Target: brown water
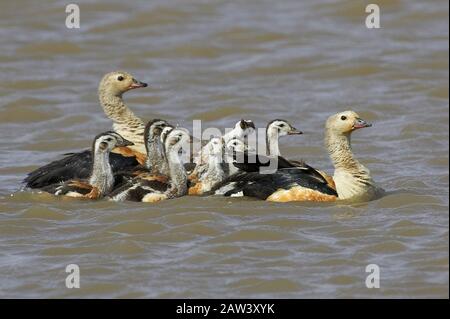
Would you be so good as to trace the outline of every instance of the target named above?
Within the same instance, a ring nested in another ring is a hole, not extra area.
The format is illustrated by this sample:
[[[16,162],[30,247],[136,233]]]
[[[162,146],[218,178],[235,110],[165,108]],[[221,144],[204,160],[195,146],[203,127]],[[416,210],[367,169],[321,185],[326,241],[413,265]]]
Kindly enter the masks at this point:
[[[302,298],[449,297],[449,199],[448,1],[376,1],[381,7],[381,30],[365,29],[364,1],[190,1],[111,1],[94,4],[80,0],[81,30],[65,29],[64,1],[21,1],[3,2],[0,14],[0,61],[1,65],[0,116],[0,297],[276,297]],[[351,107],[375,126],[353,134],[354,151],[389,195],[370,203],[356,204],[266,203],[250,199],[200,198],[187,197],[154,205],[67,200],[26,192],[17,192],[25,173],[58,157],[62,153],[88,148],[94,135],[111,127],[97,102],[97,84],[104,73],[122,68],[152,86],[126,94],[126,101],[143,119],[162,117],[190,128],[194,119],[203,119],[206,126],[229,127],[242,117],[253,119],[259,127],[276,118],[287,118],[306,135],[282,138],[282,152],[289,158],[304,158],[309,164],[332,173],[332,166],[322,145],[324,120],[331,114]],[[65,266],[74,263],[81,268],[81,289],[65,288]],[[380,266],[380,289],[367,289],[365,267],[372,263]]]

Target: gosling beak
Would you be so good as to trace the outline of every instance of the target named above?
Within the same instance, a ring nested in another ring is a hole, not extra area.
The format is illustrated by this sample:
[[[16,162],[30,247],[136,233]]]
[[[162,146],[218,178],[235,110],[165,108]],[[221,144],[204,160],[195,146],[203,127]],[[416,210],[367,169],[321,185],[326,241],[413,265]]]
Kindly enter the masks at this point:
[[[290,132],[289,130],[288,135],[298,135],[303,134],[303,132],[293,127],[291,127]]]
[[[373,125],[369,123],[363,120],[364,119],[357,118],[353,126],[354,129],[358,129],[367,127],[371,127]]]
[[[134,143],[128,140],[124,139],[115,146],[120,147],[130,146],[134,145]]]
[[[143,82],[137,81],[137,80],[133,78],[133,82],[132,83],[129,87],[129,89],[134,89],[138,88],[147,87],[148,85],[148,84]]]

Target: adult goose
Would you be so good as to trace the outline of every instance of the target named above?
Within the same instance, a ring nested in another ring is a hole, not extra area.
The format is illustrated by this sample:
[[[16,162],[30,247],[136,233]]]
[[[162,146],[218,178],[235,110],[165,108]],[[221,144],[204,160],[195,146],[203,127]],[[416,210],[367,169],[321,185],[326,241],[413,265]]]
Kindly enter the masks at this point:
[[[122,96],[126,92],[138,88],[146,87],[147,84],[136,80],[131,74],[124,72],[112,72],[105,75],[100,83],[98,93],[101,104],[105,113],[113,122],[113,129],[128,140],[134,143],[134,146],[120,147],[116,147],[110,154],[110,162],[113,171],[129,169],[139,164],[144,164],[146,159],[145,152],[145,147],[143,142],[144,126],[143,122],[130,110],[124,102]],[[58,182],[76,178],[88,178],[92,164],[92,158],[90,150],[86,150],[79,153],[69,153],[62,159],[54,161],[31,172],[24,180],[25,186],[31,188],[40,188]]]
[[[114,201],[123,201],[154,202],[178,197],[186,195],[188,191],[187,180],[187,174],[181,159],[180,151],[188,144],[191,138],[189,134],[186,130],[179,128],[173,128],[167,135],[164,142],[164,147],[169,167],[169,177],[163,175],[153,174],[141,174],[128,183],[114,190],[108,197]]]
[[[93,161],[89,176],[87,179],[83,180],[79,179],[66,181],[61,183],[46,186],[41,190],[56,195],[63,195],[69,197],[77,197],[91,199],[97,199],[102,197],[111,191],[114,185],[114,177],[111,166],[109,162],[109,155],[112,149],[116,147],[121,147],[132,146],[133,143],[123,138],[122,136],[115,132],[110,131],[97,135],[94,140],[92,148],[92,155]]]
[[[351,145],[351,134],[356,130],[373,126],[360,118],[356,112],[349,110],[329,117],[325,126],[325,144],[335,168],[333,179],[335,184],[339,199],[349,199],[356,198],[362,200],[371,200],[379,197],[384,194],[384,190],[376,185],[369,170],[355,158]]]
[[[330,201],[350,199],[369,200],[376,198],[382,194],[383,190],[375,185],[368,169],[363,166],[355,157],[351,149],[350,139],[352,132],[359,129],[372,126],[363,120],[353,111],[345,111],[329,117],[325,127],[325,138],[327,149],[335,167],[333,179],[336,189],[333,188],[320,172],[307,165],[303,167],[296,166],[280,168],[272,174],[263,174],[254,170],[250,172],[242,172],[230,177],[213,189],[214,193],[229,196],[243,195],[276,202],[303,201]],[[236,162],[235,165],[244,170],[249,168],[248,164],[242,165]]]

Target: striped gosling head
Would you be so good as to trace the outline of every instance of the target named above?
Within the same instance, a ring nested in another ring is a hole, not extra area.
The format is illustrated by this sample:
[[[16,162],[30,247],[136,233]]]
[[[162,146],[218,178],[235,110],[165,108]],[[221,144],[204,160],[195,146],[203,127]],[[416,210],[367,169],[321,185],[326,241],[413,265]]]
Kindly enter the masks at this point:
[[[162,131],[160,136],[161,140],[162,143],[163,141],[163,144],[169,132],[173,130],[175,128],[171,125],[168,126],[166,126]]]
[[[274,132],[278,134],[278,136],[293,135],[297,135],[302,134],[304,133],[298,130],[287,121],[282,119],[276,119],[270,122],[269,122],[267,126],[267,130],[268,134],[270,134]]]
[[[122,94],[130,90],[138,88],[147,87],[146,83],[138,81],[130,74],[126,72],[120,71],[112,72],[105,75],[102,79],[99,85],[99,92],[104,93],[115,96],[122,96]]]
[[[164,143],[166,151],[166,152],[179,151],[185,146],[186,146],[190,143],[191,139],[191,137],[189,133],[186,129],[182,128],[175,128],[169,132],[166,136]]]
[[[108,131],[100,134],[95,137],[93,145],[93,153],[104,153],[109,152],[116,147],[121,147],[134,145],[135,144],[127,140],[117,133],[112,131]]]
[[[150,121],[146,124],[144,131],[144,141],[146,141],[146,143],[150,142],[155,138],[160,138],[163,131],[166,127],[174,127],[167,122],[167,121],[159,119],[155,119]]]

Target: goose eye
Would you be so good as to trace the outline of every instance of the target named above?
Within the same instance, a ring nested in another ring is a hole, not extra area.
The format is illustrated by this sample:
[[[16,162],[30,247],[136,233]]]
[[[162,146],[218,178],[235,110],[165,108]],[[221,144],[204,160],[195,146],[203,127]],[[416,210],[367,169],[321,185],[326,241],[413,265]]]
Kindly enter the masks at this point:
[[[280,124],[279,127],[281,128],[285,127],[285,124]]]
[[[342,117],[341,115],[341,120],[345,120],[343,121],[347,120],[347,117],[343,115]]]
[[[123,81],[124,79],[124,77],[122,76],[120,76],[116,79],[119,81]]]

